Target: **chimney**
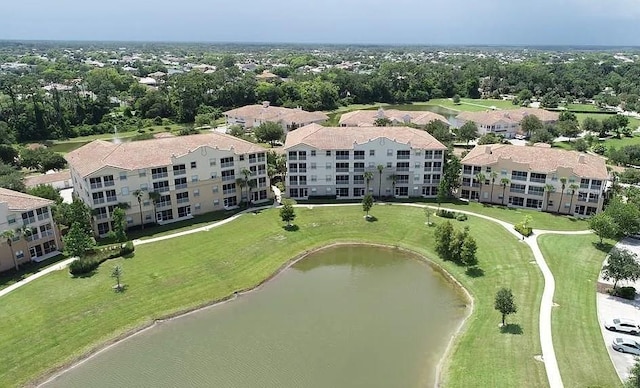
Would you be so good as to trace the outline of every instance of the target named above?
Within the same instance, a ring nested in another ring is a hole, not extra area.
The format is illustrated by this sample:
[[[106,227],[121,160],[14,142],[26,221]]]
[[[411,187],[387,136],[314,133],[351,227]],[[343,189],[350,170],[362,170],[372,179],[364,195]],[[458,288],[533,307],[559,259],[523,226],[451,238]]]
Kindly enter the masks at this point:
[[[583,164],[585,164],[585,156],[584,154],[580,154],[579,156],[578,154],[578,163]]]
[[[492,152],[491,145],[487,145],[486,147],[485,145],[485,154],[492,154]]]
[[[263,101],[262,104],[263,108],[268,108],[270,105],[270,101]]]

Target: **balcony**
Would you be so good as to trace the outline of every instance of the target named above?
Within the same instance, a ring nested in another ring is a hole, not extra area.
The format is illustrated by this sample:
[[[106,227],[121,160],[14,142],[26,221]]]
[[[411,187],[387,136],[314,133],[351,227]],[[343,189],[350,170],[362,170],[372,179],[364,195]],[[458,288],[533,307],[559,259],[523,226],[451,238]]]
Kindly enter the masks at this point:
[[[344,181],[343,180],[339,180],[335,182],[337,183],[335,184],[340,185],[349,185],[349,181],[348,180]]]
[[[38,214],[37,217],[38,221],[42,221],[50,218],[49,213],[45,213],[47,214]]]
[[[170,207],[171,205],[171,201],[161,201],[163,202],[158,202],[158,204],[156,206],[158,209],[166,207]]]
[[[118,202],[117,196],[107,196],[106,199],[107,202]]]
[[[358,168],[354,168],[354,172],[364,172],[365,170],[365,168],[363,167],[356,167]]]
[[[349,155],[336,155],[336,160],[349,160]]]
[[[431,172],[432,170],[432,168],[430,167],[424,167],[424,171],[427,172]]]
[[[336,168],[336,172],[349,172],[349,168]]]
[[[152,174],[152,178],[153,180],[158,179],[164,178],[168,177],[168,173],[166,172],[162,172],[164,173],[160,173]],[[106,186],[106,183],[105,184]]]
[[[176,190],[185,189],[187,188],[187,183],[182,183],[180,184],[176,184],[175,187]]]
[[[365,158],[365,156],[363,155],[354,155],[354,159],[357,160],[364,160]]]
[[[307,169],[305,168],[299,168],[298,171],[300,173],[306,173],[307,171]]]
[[[189,202],[189,198],[188,197],[186,198],[178,198],[177,201],[178,204],[187,203]]]
[[[104,186],[106,187],[110,187],[115,185],[115,182],[112,180],[108,181],[104,181]]]
[[[410,159],[410,155],[398,155],[397,158],[399,160],[406,160]]]
[[[265,162],[266,160],[266,158],[265,157],[261,157],[257,159],[257,162]]]
[[[93,204],[96,205],[102,204],[105,203],[105,199],[103,198],[94,198],[93,200]],[[31,222],[35,222],[35,217],[34,220]]]
[[[511,193],[515,193],[524,194],[525,192],[525,190],[523,189],[513,189],[513,188],[508,191]]]
[[[536,178],[530,178],[530,180],[529,181],[533,183],[540,183],[544,184],[546,181],[546,179]]]
[[[42,238],[49,236],[53,236],[54,234],[53,230],[44,230],[46,231],[41,231]]]
[[[396,170],[398,172],[407,172],[409,171],[409,167],[397,167]]]
[[[166,192],[170,191],[170,188],[167,186],[164,186],[160,187],[154,188],[154,191],[159,193]]]
[[[222,179],[223,182],[228,181],[235,181],[235,175],[230,175],[232,176],[223,176]]]
[[[298,173],[298,169],[296,168],[291,168],[287,171],[291,174],[292,173]]]
[[[298,158],[298,160],[304,161],[308,159],[307,158],[306,155],[300,155]]]
[[[409,182],[409,180],[407,179],[401,179],[403,180],[398,180],[397,179],[396,184],[408,184]]]
[[[90,186],[92,190],[99,189],[103,187],[102,183],[92,183]]]
[[[234,194],[236,193],[236,189],[225,189],[224,191],[223,189],[223,194],[225,195]]]
[[[174,177],[175,176],[186,175],[186,169],[181,169],[177,170],[173,170]]]
[[[533,191],[529,190],[528,195],[536,196],[540,196],[540,197],[544,196],[544,192],[542,191],[543,192],[537,191]]]
[[[95,219],[98,220],[108,219],[108,214],[104,213],[100,213],[102,214],[97,214],[95,215]]]

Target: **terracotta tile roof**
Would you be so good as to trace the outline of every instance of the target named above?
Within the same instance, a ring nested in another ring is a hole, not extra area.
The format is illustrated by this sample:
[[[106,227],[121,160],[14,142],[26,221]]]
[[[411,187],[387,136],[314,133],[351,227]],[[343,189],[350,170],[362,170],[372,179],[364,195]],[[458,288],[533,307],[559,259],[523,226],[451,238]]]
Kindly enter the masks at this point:
[[[281,107],[258,105],[249,105],[224,112],[225,115],[233,117],[241,117],[247,120],[256,120],[276,122],[295,123],[320,122],[327,120],[328,116],[322,112],[308,112],[298,108],[294,109]]]
[[[42,207],[52,205],[54,202],[50,200],[15,191],[2,188],[0,188],[0,203],[7,203],[10,211],[24,211],[31,210]]]
[[[548,111],[543,109],[527,108],[520,108],[513,110],[497,110],[474,112],[462,112],[456,116],[456,119],[467,121],[472,121],[478,124],[485,125],[493,125],[498,122],[501,121],[511,124],[519,124],[526,115],[535,115],[543,122],[553,122],[558,121],[560,113]]]
[[[445,150],[447,147],[442,144],[431,135],[423,130],[405,127],[326,127],[316,124],[311,124],[293,131],[288,132],[284,148],[286,149],[301,144],[305,144],[318,149],[330,150],[335,149],[340,150],[353,148],[354,143],[363,144],[376,139],[385,138],[405,144],[410,144],[412,148],[431,149],[440,149]]]
[[[25,185],[31,188],[43,184],[50,184],[56,182],[61,182],[67,180],[71,180],[71,175],[69,170],[65,170],[54,173],[30,176],[25,178]]]
[[[381,108],[377,110],[358,110],[346,113],[342,115],[339,122],[341,125],[354,126],[373,126],[377,118],[384,117],[396,123],[412,123],[418,125],[425,125],[434,120],[439,120],[449,125],[448,121],[444,116],[428,111],[404,111],[391,109],[385,110]]]
[[[96,171],[103,167],[108,166],[129,170],[143,169],[153,167],[171,165],[173,156],[178,157],[194,151],[202,147],[218,148],[224,150],[232,150],[237,154],[242,154],[265,151],[264,148],[250,142],[228,135],[215,132],[211,133],[128,142],[117,144],[100,140],[96,140],[65,155],[68,162],[83,177]]]
[[[547,147],[531,146],[520,146],[501,144],[493,144],[491,145],[480,145],[471,150],[462,160],[462,164],[481,166],[499,164],[503,161],[508,160],[529,166],[530,171],[545,173],[555,172],[559,168],[571,168],[577,176],[606,180],[608,176],[604,158],[593,155]]]

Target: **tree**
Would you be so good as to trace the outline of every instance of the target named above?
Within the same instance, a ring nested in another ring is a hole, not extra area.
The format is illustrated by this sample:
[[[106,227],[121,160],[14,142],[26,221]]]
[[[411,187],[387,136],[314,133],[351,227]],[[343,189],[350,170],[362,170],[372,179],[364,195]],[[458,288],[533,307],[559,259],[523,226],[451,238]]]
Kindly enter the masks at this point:
[[[392,183],[392,196],[395,196],[395,189],[396,183],[398,178],[396,174],[390,174],[387,179],[391,181]]]
[[[624,388],[640,388],[640,359],[636,358],[635,364],[631,368],[630,367],[628,380],[624,383]]]
[[[533,143],[543,143],[552,144],[556,136],[554,132],[552,127],[548,126],[547,127],[543,127],[539,129],[532,133],[530,140]]]
[[[121,266],[119,265],[115,265],[117,266],[114,266],[111,273],[111,277],[116,279],[117,283],[115,287],[117,291],[122,291],[123,287],[121,283],[121,278],[123,274],[123,270]]]
[[[581,126],[583,131],[585,131],[589,133],[600,133],[602,130],[602,122],[599,120],[595,118],[591,117],[586,117],[582,122]]]
[[[511,289],[505,288],[501,288],[496,294],[494,305],[495,310],[499,311],[502,315],[502,326],[505,326],[505,320],[506,316],[517,312],[517,309]]]
[[[575,194],[579,188],[579,185],[573,183],[569,185],[570,193],[571,195],[570,200],[569,213],[573,215],[574,211],[572,207],[573,203],[573,199]]]
[[[379,127],[384,127],[391,126],[392,124],[391,120],[385,117],[379,117],[374,120],[374,126]]]
[[[528,137],[544,128],[543,124],[537,116],[533,115],[526,115],[522,120],[520,124],[521,127]]]
[[[140,216],[141,228],[143,231],[144,227],[144,218],[142,208],[142,203],[143,199],[144,191],[143,191],[139,189],[132,192],[133,195],[136,199],[139,205]]]
[[[445,202],[449,196],[447,185],[445,180],[441,180],[437,188],[436,199],[438,204],[438,208],[440,208],[442,202]]]
[[[12,167],[3,163],[0,163],[0,187],[16,191],[24,192],[26,188],[23,179],[23,174],[19,171]]]
[[[564,194],[566,186],[567,180],[567,179],[568,178],[564,177],[559,178],[559,179],[561,183],[561,194],[557,210],[558,213],[560,213],[560,211]]]
[[[81,223],[76,222],[71,225],[69,232],[63,238],[67,254],[72,257],[82,258],[86,255],[86,251],[94,246],[94,241],[90,234],[88,234]]]
[[[602,270],[602,277],[606,280],[614,280],[613,289],[617,288],[618,281],[636,281],[640,276],[640,264],[637,260],[637,255],[625,249],[620,249],[613,247],[610,252],[606,263]]]
[[[243,127],[237,124],[236,124],[229,126],[226,133],[232,136],[241,138],[245,136],[245,131]]]
[[[561,135],[565,136],[565,137],[569,138],[569,143],[573,137],[577,137],[578,134],[580,134],[580,129],[578,125],[577,121],[567,120],[562,120],[558,122],[558,129]]]
[[[157,205],[161,197],[160,192],[151,191],[147,193],[150,200],[152,203],[154,211],[154,221],[157,225]]]
[[[19,266],[13,248],[13,240],[16,236],[16,232],[12,229],[8,229],[0,233],[0,238],[9,246],[16,271],[20,270],[19,269]]]
[[[453,137],[448,125],[439,120],[433,120],[427,124],[425,128],[427,132],[437,139],[439,141],[445,144],[451,143]]]
[[[127,240],[126,231],[127,222],[126,217],[126,211],[119,207],[117,207],[112,211],[113,227],[114,237],[117,242],[124,242]]]
[[[455,94],[452,98],[453,103],[457,105],[460,104],[461,97],[459,96],[461,95]]]
[[[451,253],[450,249],[454,234],[454,229],[450,221],[446,221],[437,225],[434,233],[435,241],[435,248],[436,252],[442,260],[446,261],[451,259]]]
[[[63,200],[60,194],[53,186],[45,184],[41,184],[35,187],[27,189],[28,194],[42,198],[48,199],[54,201],[57,205],[61,204]]]
[[[426,207],[425,210],[425,215],[427,219],[427,226],[431,226],[430,218],[433,213],[433,212],[430,208]]]
[[[375,168],[377,168],[379,175],[379,185],[378,196],[380,199],[381,195],[381,189],[382,177],[384,169],[385,168],[384,165],[380,164]]]
[[[589,219],[589,226],[600,239],[599,244],[602,245],[604,238],[613,238],[618,234],[618,229],[616,224],[613,218],[609,215],[603,212],[602,212],[593,216]]]
[[[460,160],[458,157],[450,153],[447,154],[445,161],[443,177],[441,182],[444,181],[444,186],[446,190],[446,196],[449,197],[459,188],[460,184],[460,175],[462,168]]]
[[[462,263],[462,251],[464,243],[468,236],[469,227],[465,227],[464,229],[455,231],[450,241],[449,250],[447,256],[452,260],[457,263]]]
[[[90,207],[86,205],[83,201],[77,198],[74,198],[71,204],[63,203],[59,204],[56,208],[55,218],[57,223],[63,225],[70,227],[74,224],[79,224],[84,232],[89,235],[92,235],[93,231],[92,224],[92,211]]]
[[[284,135],[284,131],[281,125],[277,123],[273,122],[264,122],[254,129],[254,135],[259,142],[269,143],[272,147],[276,141],[280,141]]]
[[[245,188],[247,184],[245,179],[243,178],[236,178],[235,183],[238,188],[240,190],[241,198],[241,202],[242,200],[243,192],[244,186]]]
[[[546,196],[544,204],[544,209],[548,209],[551,193],[555,192],[555,186],[554,186],[551,184],[545,184],[544,189],[544,193],[546,193]]]
[[[468,235],[467,235],[463,243],[461,251],[460,259],[461,263],[467,267],[472,267],[477,266],[478,262],[476,255],[477,249],[477,244],[474,238]]]
[[[502,205],[504,205],[505,197],[505,193],[506,187],[510,184],[510,180],[507,178],[502,178],[500,182],[501,182],[502,190]]]
[[[367,172],[364,172],[363,176],[365,180],[366,186],[366,193],[364,194],[369,194],[369,190],[370,182],[372,181],[373,177],[373,172],[369,171],[365,171]]]
[[[493,191],[495,186],[495,182],[498,176],[497,172],[493,171],[490,173],[491,181],[491,189],[490,198],[490,202],[493,203]]]
[[[460,127],[457,131],[457,135],[459,139],[466,142],[466,146],[468,147],[470,141],[479,138],[478,129],[476,123],[472,121],[468,121]]]
[[[624,203],[618,198],[614,198],[609,203],[604,212],[605,213],[611,216],[618,228],[618,232],[624,235],[632,235],[638,233],[640,230],[640,211],[636,205],[632,203]]]
[[[480,145],[495,144],[499,144],[503,142],[504,138],[503,136],[495,134],[496,133],[490,132],[479,137],[477,144]]]
[[[291,227],[291,222],[296,218],[295,211],[292,201],[288,200],[285,199],[281,208],[280,209],[280,216],[282,220],[282,221],[287,223],[287,227]]]
[[[371,209],[373,205],[373,198],[368,192],[364,197],[362,202],[363,210],[364,211],[366,212],[366,217],[369,218],[369,212]]]
[[[479,202],[482,202],[482,188],[486,179],[486,178],[485,174],[481,173],[477,173],[475,176],[475,180],[479,183],[479,194],[478,198]]]

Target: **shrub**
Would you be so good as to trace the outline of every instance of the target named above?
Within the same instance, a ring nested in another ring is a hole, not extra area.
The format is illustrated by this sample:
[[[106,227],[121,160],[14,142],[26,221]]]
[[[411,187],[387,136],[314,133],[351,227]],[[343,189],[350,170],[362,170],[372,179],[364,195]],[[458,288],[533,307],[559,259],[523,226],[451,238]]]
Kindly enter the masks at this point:
[[[526,237],[530,236],[532,233],[532,228],[524,225],[521,223],[519,223],[514,225],[514,229],[522,235]]]
[[[592,149],[593,152],[601,155],[605,154],[605,153],[607,150],[606,146],[605,146],[601,144],[597,144],[593,146]]]
[[[611,289],[610,292],[611,295],[614,296],[630,300],[634,300],[635,298],[636,291],[634,287],[628,286],[626,287],[620,287]]]
[[[121,256],[122,255],[126,255],[134,252],[135,249],[132,241],[127,241],[122,247],[120,251]]]
[[[92,257],[91,258],[75,259],[69,266],[69,272],[74,276],[76,276],[89,273],[95,270],[99,266],[100,262]]]
[[[466,221],[468,218],[466,214],[465,214],[459,213],[461,214],[457,214],[455,218],[458,221]]]
[[[456,217],[456,213],[454,212],[442,209],[439,209],[436,213],[437,216],[444,218],[453,219]]]

